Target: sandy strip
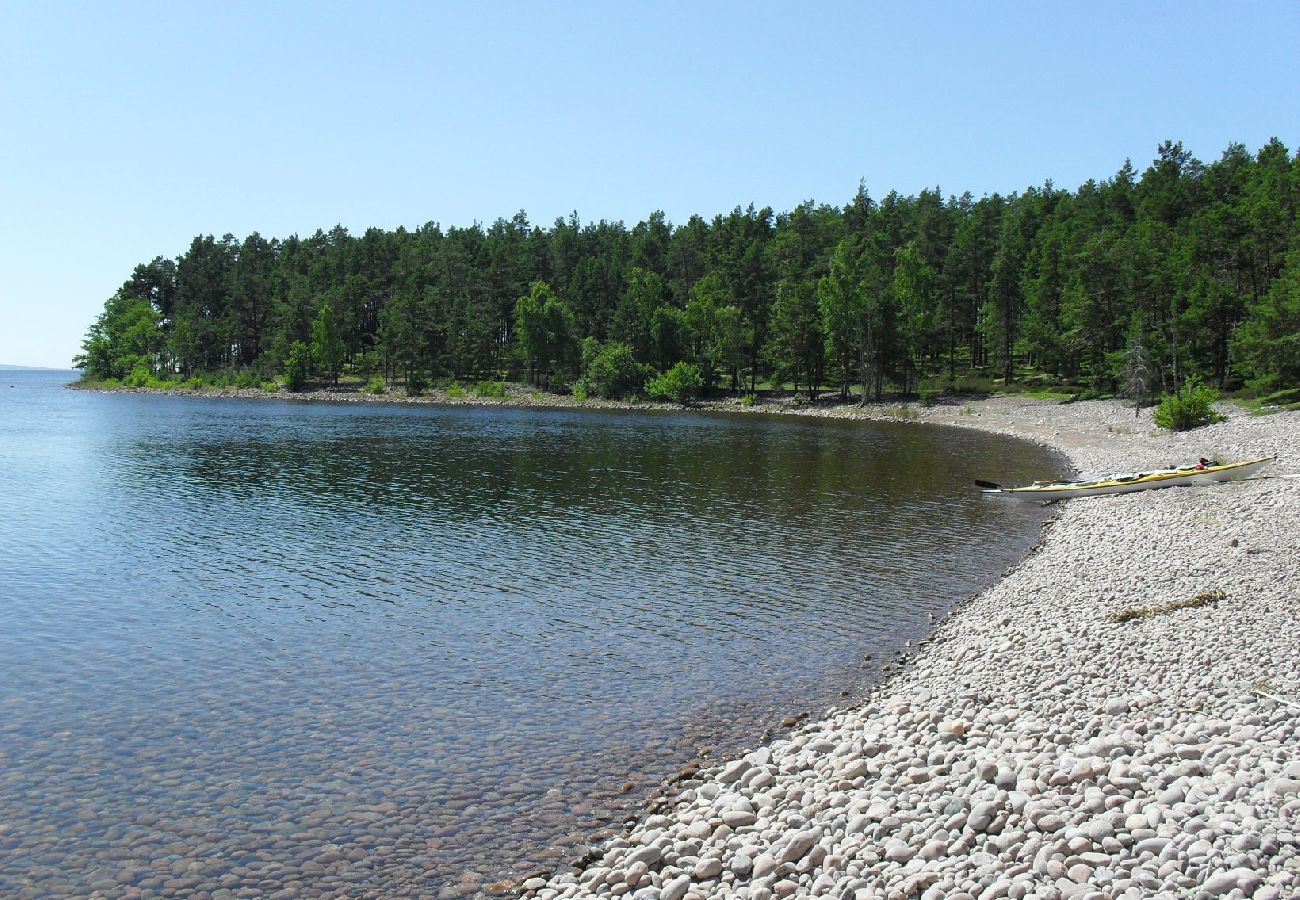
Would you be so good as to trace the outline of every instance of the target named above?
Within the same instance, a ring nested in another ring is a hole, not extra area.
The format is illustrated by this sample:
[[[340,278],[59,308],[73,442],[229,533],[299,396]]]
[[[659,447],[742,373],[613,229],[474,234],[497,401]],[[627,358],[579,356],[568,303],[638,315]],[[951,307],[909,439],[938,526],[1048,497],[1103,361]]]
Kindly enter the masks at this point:
[[[1300,412],[1254,417],[1225,406],[1229,421],[1176,436],[1157,431],[1149,418],[1112,402],[1058,403],[1019,397],[923,408],[844,408],[812,414],[854,417],[907,418],[1020,436],[1058,448],[1085,474],[1186,463],[1202,456],[1233,460],[1279,454],[1257,481],[1068,501],[1036,550],[1000,582],[940,624],[913,660],[856,708],[834,709],[789,737],[708,770],[681,793],[670,813],[650,816],[613,842],[584,871],[525,882],[524,894],[544,898],[624,895],[649,900],[807,896],[965,898],[1206,896],[1280,898],[1300,897],[1300,477],[1300,438]],[[1106,617],[1199,597],[1200,603],[1117,624]]]

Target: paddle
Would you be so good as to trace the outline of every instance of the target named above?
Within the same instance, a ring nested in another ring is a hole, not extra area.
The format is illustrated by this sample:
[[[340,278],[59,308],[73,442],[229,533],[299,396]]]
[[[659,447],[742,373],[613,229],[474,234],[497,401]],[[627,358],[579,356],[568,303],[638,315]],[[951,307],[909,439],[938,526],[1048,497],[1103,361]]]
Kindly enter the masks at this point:
[[[1002,486],[999,484],[987,481],[977,479],[973,481],[977,486],[985,489],[996,490],[1001,490]]]

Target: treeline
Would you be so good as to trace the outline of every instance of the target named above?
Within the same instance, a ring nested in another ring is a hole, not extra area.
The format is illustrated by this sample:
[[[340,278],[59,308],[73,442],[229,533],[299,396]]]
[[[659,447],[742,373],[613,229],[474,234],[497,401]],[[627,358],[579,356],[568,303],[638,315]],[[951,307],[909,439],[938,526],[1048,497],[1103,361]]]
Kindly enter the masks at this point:
[[[224,373],[261,381],[285,374],[337,378],[341,370],[402,380],[414,389],[435,378],[508,378],[605,394],[638,391],[646,376],[688,363],[706,388],[752,389],[764,382],[879,397],[883,391],[959,385],[974,374],[1013,382],[1033,377],[1113,391],[1132,386],[1136,372],[1146,388],[1171,390],[1193,375],[1221,387],[1266,391],[1300,386],[1300,162],[1276,138],[1254,154],[1236,143],[1208,166],[1169,141],[1141,175],[1127,162],[1113,177],[1064,192],[1049,184],[1006,196],[942,196],[938,190],[873,200],[864,186],[842,208],[808,202],[787,213],[751,207],[674,226],[659,212],[630,228],[619,222],[581,223],[576,213],[545,228],[531,225],[523,212],[485,227],[369,230],[357,237],[340,227],[305,238],[196,237],[184,255],[138,265],[90,330],[76,363],[93,380]]]

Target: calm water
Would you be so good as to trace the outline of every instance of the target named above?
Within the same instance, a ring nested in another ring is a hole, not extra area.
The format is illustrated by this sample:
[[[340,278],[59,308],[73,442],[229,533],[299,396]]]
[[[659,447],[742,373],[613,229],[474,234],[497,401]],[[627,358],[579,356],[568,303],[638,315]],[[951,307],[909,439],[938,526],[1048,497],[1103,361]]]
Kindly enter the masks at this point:
[[[416,408],[111,395],[64,391],[65,374],[0,372],[0,895],[301,890],[302,894],[471,896],[493,881],[562,863],[698,750],[750,746],[791,711],[821,709],[871,678],[877,659],[925,632],[926,619],[987,583],[1029,547],[1044,517],[1038,507],[981,502],[971,479],[1026,480],[1059,471],[1059,463],[1034,446],[956,430],[680,414]]]

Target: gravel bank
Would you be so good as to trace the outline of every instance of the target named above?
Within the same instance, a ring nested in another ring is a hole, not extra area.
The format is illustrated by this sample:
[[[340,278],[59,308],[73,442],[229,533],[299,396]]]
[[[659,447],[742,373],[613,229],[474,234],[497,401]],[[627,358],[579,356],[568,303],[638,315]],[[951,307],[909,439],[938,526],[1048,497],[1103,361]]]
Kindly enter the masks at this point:
[[[1034,553],[996,585],[940,624],[912,661],[855,708],[835,709],[786,738],[705,771],[684,788],[668,812],[643,819],[628,835],[605,844],[583,871],[525,882],[525,897],[627,896],[644,900],[807,896],[928,898],[1297,897],[1300,888],[1300,479],[1271,477],[1247,482],[1068,501]],[[1251,418],[1229,408],[1230,421],[1182,435],[1157,434],[1148,417],[1106,401],[1065,405],[1029,399],[999,399],[925,409],[830,410],[812,414],[906,418],[1009,433],[1057,447],[1084,473],[1141,468],[1210,456],[1237,459],[1277,453],[1268,476],[1297,474],[1300,413]],[[1210,602],[1117,624],[1106,618],[1127,609],[1155,607],[1200,595]]]

